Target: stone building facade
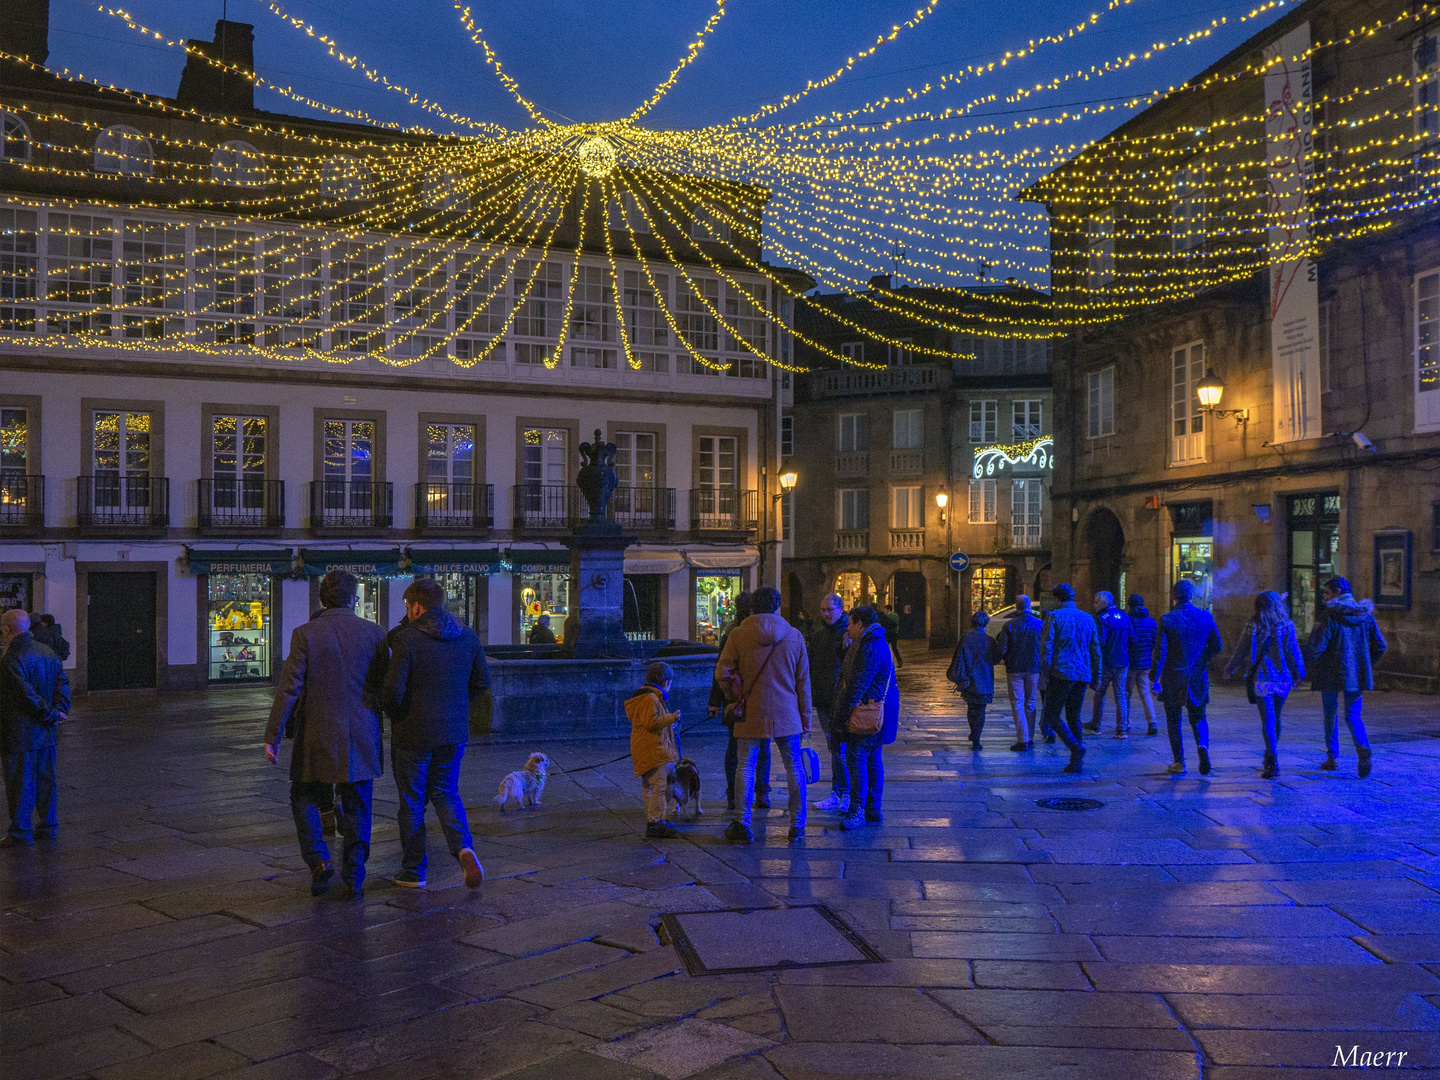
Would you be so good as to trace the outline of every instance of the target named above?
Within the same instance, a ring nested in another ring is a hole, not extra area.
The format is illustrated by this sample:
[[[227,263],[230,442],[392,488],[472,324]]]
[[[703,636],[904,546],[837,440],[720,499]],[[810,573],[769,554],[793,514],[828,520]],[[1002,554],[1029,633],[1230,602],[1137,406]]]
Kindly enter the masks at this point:
[[[1383,685],[1433,692],[1440,688],[1440,260],[1436,29],[1399,3],[1308,0],[1205,72],[1033,187],[1026,196],[1046,203],[1052,217],[1052,291],[1057,302],[1110,319],[1071,333],[1056,349],[1055,572],[1081,591],[1139,592],[1161,611],[1172,582],[1189,577],[1231,643],[1247,620],[1257,590],[1279,590],[1303,634],[1314,621],[1318,589],[1330,575],[1349,578],[1358,596],[1372,598],[1390,648],[1378,672]],[[1167,297],[1148,283],[1190,281]],[[1382,27],[1337,48],[1360,25]],[[1308,232],[1315,244],[1308,258],[1294,242]],[[1298,146],[1290,179],[1283,174],[1289,145]]]

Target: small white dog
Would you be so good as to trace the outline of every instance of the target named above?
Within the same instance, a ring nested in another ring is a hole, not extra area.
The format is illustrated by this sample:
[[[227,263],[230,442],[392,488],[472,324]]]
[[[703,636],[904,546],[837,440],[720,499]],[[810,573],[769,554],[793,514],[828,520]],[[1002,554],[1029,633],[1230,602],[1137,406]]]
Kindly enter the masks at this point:
[[[546,755],[538,751],[531,754],[523,769],[512,772],[502,779],[494,802],[503,812],[511,799],[516,800],[522,810],[528,806],[540,806],[550,761]]]

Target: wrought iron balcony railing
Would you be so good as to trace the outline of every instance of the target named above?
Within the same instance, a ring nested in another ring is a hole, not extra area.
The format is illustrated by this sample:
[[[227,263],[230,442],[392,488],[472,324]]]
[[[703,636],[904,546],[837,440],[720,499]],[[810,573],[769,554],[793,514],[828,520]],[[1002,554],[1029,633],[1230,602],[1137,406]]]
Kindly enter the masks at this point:
[[[284,481],[250,477],[217,477],[197,480],[198,506],[198,524],[200,528],[246,528],[281,529],[284,524]]]
[[[494,485],[468,482],[443,482],[423,481],[415,485],[415,525],[419,529],[489,530],[494,526]]]
[[[144,473],[98,473],[77,478],[77,517],[80,528],[164,529],[169,526],[169,480]]]
[[[691,529],[695,531],[755,531],[758,527],[758,492],[754,490],[743,490],[732,488],[701,488],[690,490]]]
[[[393,483],[352,480],[323,480],[310,483],[310,520],[312,529],[365,529],[390,528],[393,520]]]
[[[2,472],[0,476],[0,526],[11,526],[29,528],[39,528],[44,526],[44,476],[16,472]]]

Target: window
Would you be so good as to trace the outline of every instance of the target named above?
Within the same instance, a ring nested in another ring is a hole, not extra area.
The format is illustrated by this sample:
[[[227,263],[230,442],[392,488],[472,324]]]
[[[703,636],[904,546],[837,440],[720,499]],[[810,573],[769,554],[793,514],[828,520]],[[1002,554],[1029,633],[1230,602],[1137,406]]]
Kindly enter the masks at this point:
[[[138,130],[127,125],[113,125],[100,133],[95,142],[93,164],[95,171],[130,176],[151,176],[153,171],[153,151],[149,142]]]
[[[427,209],[443,212],[464,212],[469,210],[470,202],[464,179],[458,171],[442,169],[426,173],[421,183],[421,202]]]
[[[1432,502],[1431,541],[1430,547],[1432,552],[1440,552],[1440,501]]]
[[[887,365],[893,367],[910,366],[913,361],[913,353],[910,347],[913,342],[908,338],[903,338],[892,344],[887,345]]]
[[[654,273],[648,277],[639,271],[625,271],[623,279],[623,298],[626,327],[632,344],[644,348],[668,348],[670,344],[669,329],[662,308],[668,301],[668,275]],[[657,370],[667,370],[663,366]]]
[[[997,522],[996,503],[997,482],[993,480],[970,480],[969,485],[968,521],[972,524],[986,524]]]
[[[1174,178],[1171,197],[1170,212],[1171,248],[1173,253],[1181,254],[1202,250],[1205,243],[1204,169],[1198,164],[1193,164],[1177,171]]]
[[[436,354],[443,347],[447,321],[447,252],[430,249],[409,249],[401,248],[392,256],[391,286],[393,290],[394,320],[393,354],[399,357],[417,357]]]
[[[892,415],[892,448],[897,450],[906,449],[919,449],[923,447],[924,439],[924,410],[914,409],[912,410],[895,410]]]
[[[570,351],[571,367],[595,369],[618,369],[618,352],[614,349],[587,348],[572,347]]]
[[[1087,400],[1088,438],[1096,438],[1114,435],[1116,430],[1114,408],[1114,366],[1087,374]]]
[[[150,499],[151,446],[152,414],[120,411],[98,411],[93,414],[92,445],[92,460],[94,484],[93,499],[95,508],[127,509],[148,507]]]
[[[865,488],[846,488],[838,490],[838,508],[839,528],[846,531],[868,529],[870,524],[869,505],[869,490]]]
[[[130,309],[157,309],[179,311],[185,307],[185,226],[159,222],[125,220],[123,227],[120,271],[124,305]],[[123,316],[126,337],[142,336],[147,337],[161,336],[165,322],[137,311],[126,311]],[[178,333],[184,326],[174,319],[171,329]]]
[[[1322,393],[1333,390],[1331,369],[1333,346],[1335,300],[1327,300],[1320,303],[1318,309],[1319,326],[1317,343]]]
[[[1013,547],[1032,549],[1042,547],[1042,481],[1032,479],[1011,481],[1011,542]]]
[[[969,442],[987,444],[997,442],[998,416],[998,402],[994,400],[970,400],[970,405]]]
[[[323,425],[322,492],[324,520],[336,522],[354,514],[360,522],[372,520],[374,468],[375,424],[369,420],[325,419]]]
[[[794,414],[786,414],[781,416],[780,425],[780,444],[782,457],[789,457],[794,455]]]
[[[37,216],[34,211],[0,207],[0,333],[32,333],[36,330],[38,282],[38,234]]]
[[[649,432],[617,432],[614,439],[617,450],[615,461],[616,474],[619,485],[630,488],[653,488],[656,483],[656,434]]]
[[[1337,574],[1340,565],[1339,550],[1339,531],[1341,502],[1339,494],[1309,493],[1288,496],[1286,501],[1289,560],[1289,596],[1290,616],[1298,628],[1313,626],[1321,599],[1320,592],[1324,582]]]
[[[691,239],[699,241],[730,242],[732,235],[731,227],[722,210],[716,207],[700,205],[695,208],[691,231]]]
[[[900,486],[891,489],[891,517],[892,529],[919,529],[924,527],[924,513],[923,488],[919,486]]]
[[[1099,211],[1088,219],[1086,233],[1088,287],[1096,290],[1112,283],[1115,278],[1115,212],[1113,207]]]
[[[1023,440],[1040,437],[1043,433],[1042,426],[1042,401],[1038,399],[1012,400],[1012,428],[1011,437],[1015,440]]]
[[[742,378],[764,378],[769,367],[762,358],[767,354],[768,342],[766,309],[767,295],[766,285],[759,283],[727,284],[725,300],[725,351],[742,354],[731,369]]]
[[[1416,116],[1417,134],[1423,148],[1433,148],[1440,139],[1440,34],[1427,34],[1418,39],[1415,53],[1416,77]]]
[[[1181,464],[1205,460],[1204,417],[1195,388],[1205,375],[1204,342],[1193,342],[1172,351],[1172,464]]]
[[[453,279],[455,326],[454,348],[456,359],[471,360],[483,357],[494,360],[504,360],[503,344],[486,351],[486,345],[504,329],[508,307],[506,292],[506,278],[507,264],[504,258],[478,253],[464,253],[456,258],[457,270]]]
[[[1440,429],[1440,269],[1418,276],[1415,282],[1415,303],[1416,429],[1428,431]]]
[[[869,450],[869,436],[868,415],[863,413],[839,414],[838,421],[838,452],[843,453],[863,452]]]
[[[526,429],[523,436],[523,480],[527,487],[543,485],[565,485],[568,480],[568,430],[561,428]]]
[[[781,508],[781,520],[782,558],[794,558],[793,541],[793,529],[794,507],[793,492],[789,493],[782,493],[780,502]]]
[[[28,472],[29,429],[28,422],[28,410],[20,408],[0,408],[0,473],[24,475]]]
[[[319,241],[294,234],[271,234],[263,242],[263,315],[267,321],[263,335],[264,344],[271,348],[320,348],[324,298],[322,246]]]
[[[652,231],[647,217],[633,193],[626,191],[621,193],[619,200],[613,200],[608,203],[609,229],[617,231],[626,231],[639,234],[648,234]]]
[[[718,307],[719,293],[718,280],[678,277],[676,281],[676,303],[675,308],[676,322],[682,336],[695,351],[702,353],[716,353],[719,348],[718,322],[703,302],[708,301],[711,307]]]
[[[211,178],[215,183],[238,186],[258,186],[267,183],[267,170],[263,156],[255,147],[245,142],[236,140],[223,143],[215,150],[211,163]]]
[[[0,113],[0,149],[0,160],[13,161],[29,161],[31,157],[31,139],[28,127],[19,117],[8,113]]]
[[[257,281],[256,233],[231,229],[196,228],[195,301],[197,312],[206,317],[197,320],[197,335],[202,342],[227,345],[249,345],[254,343]]]
[[[426,462],[426,479],[432,504],[435,496],[444,490],[439,485],[466,484],[474,482],[475,444],[475,426],[467,424],[443,423],[427,423]]]
[[[614,294],[607,270],[600,267],[586,266],[580,268],[573,285],[572,311],[569,335],[573,340],[587,342],[612,342],[617,340],[615,325]]]
[[[212,508],[227,511],[264,511],[266,502],[264,482],[266,478],[267,422],[264,417],[229,415],[215,415],[212,419],[211,442],[212,486]],[[233,515],[226,515],[232,523],[245,523],[243,518],[237,522]]]
[[[977,567],[972,571],[971,584],[971,611],[997,612],[1010,601],[1010,592],[1008,586],[1008,568],[1001,566]]]
[[[864,356],[864,342],[848,342],[840,345],[839,351],[845,363],[862,363]]]
[[[517,310],[512,330],[517,336],[552,340],[558,337],[562,313],[562,300],[564,287],[561,264],[557,262],[538,263],[530,260],[516,260],[513,288]]]
[[[320,171],[320,186],[322,195],[326,198],[337,201],[357,201],[369,198],[372,185],[370,169],[358,159],[347,155],[336,155],[325,160]]]
[[[698,487],[709,489],[735,489],[737,482],[737,439],[732,436],[703,436],[699,439],[700,449],[697,473]]]
[[[46,300],[66,303],[108,306],[111,302],[115,240],[114,225],[111,218],[69,214],[58,214],[51,212],[47,234],[47,273]]]

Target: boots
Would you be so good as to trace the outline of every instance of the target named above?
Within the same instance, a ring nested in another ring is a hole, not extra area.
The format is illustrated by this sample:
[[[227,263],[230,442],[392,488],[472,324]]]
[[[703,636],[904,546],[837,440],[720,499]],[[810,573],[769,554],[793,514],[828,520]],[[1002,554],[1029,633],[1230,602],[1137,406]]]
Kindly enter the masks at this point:
[[[1261,779],[1272,779],[1278,774],[1278,767],[1275,755],[1268,753],[1264,755],[1264,760],[1261,775]]]

